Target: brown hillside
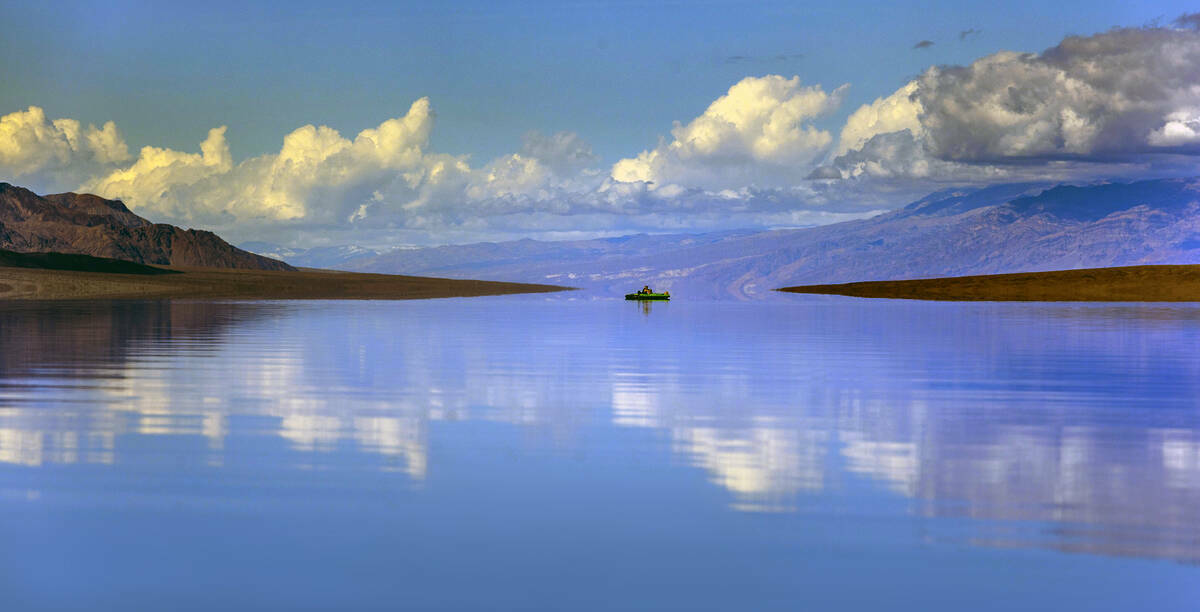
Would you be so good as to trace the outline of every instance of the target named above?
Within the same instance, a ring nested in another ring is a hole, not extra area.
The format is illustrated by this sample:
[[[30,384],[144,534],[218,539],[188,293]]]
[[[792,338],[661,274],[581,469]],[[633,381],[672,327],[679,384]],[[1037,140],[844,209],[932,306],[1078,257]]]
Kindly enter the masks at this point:
[[[167,224],[155,224],[135,214],[118,200],[108,200],[94,195],[69,193],[39,196],[26,189],[0,182],[0,248],[24,253],[51,252],[87,255],[125,260],[144,264],[266,270],[294,270],[289,264],[237,249],[211,232],[199,230],[186,230]]]
[[[139,269],[98,271],[96,262],[84,262],[92,267],[86,270],[43,269],[0,267],[0,299],[162,299],[177,298],[202,299],[415,299],[554,292],[570,289],[559,286],[325,271],[321,270],[275,271],[204,268],[176,268],[148,271]]]
[[[839,284],[798,286],[778,289],[785,292],[840,295],[871,298],[965,301],[1118,301],[1126,302],[1175,301],[1200,301],[1200,265],[1150,265],[1039,272],[891,281],[874,281]]]

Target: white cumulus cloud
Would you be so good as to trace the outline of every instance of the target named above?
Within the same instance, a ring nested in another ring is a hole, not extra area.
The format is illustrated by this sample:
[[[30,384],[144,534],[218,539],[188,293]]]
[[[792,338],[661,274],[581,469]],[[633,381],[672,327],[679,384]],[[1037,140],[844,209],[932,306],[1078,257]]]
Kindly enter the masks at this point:
[[[429,202],[430,191],[470,171],[462,158],[426,151],[435,118],[428,99],[422,98],[413,103],[406,114],[361,131],[352,141],[330,127],[305,125],[286,135],[278,153],[254,157],[235,165],[230,157],[224,127],[212,129],[196,154],[145,146],[134,163],[83,185],[102,196],[123,199],[140,212],[183,222],[220,223],[235,219],[304,220],[326,222],[348,219],[358,220],[384,212],[419,207]]]
[[[635,157],[620,160],[612,167],[611,178],[624,182],[646,182],[658,185],[678,184],[712,189],[735,188],[751,185],[774,186],[794,184],[807,173],[808,167],[830,147],[833,139],[831,134],[814,126],[811,121],[833,110],[840,104],[846,85],[827,93],[818,85],[804,86],[798,77],[786,78],[777,74],[763,77],[747,77],[730,88],[727,93],[716,100],[699,116],[686,124],[677,123],[671,131],[673,139]]]
[[[45,180],[56,185],[75,183],[86,178],[89,173],[99,171],[106,165],[129,160],[127,145],[113,122],[109,121],[99,128],[89,124],[85,127],[78,120],[62,118],[48,121],[44,109],[31,105],[27,110],[14,112],[0,117],[0,173],[11,179],[24,179]]]
[[[83,185],[85,190],[107,197],[127,200],[131,202],[150,202],[163,198],[168,191],[182,186],[191,185],[208,177],[229,172],[234,167],[225,136],[226,127],[222,126],[211,130],[201,145],[201,153],[196,154],[149,146],[143,147],[136,161],[128,167],[117,170]]]
[[[1165,122],[1162,127],[1152,132],[1149,137],[1149,145],[1160,147],[1176,147],[1188,145],[1200,144],[1200,109],[1191,109],[1169,113],[1165,118]]]
[[[919,119],[923,108],[915,96],[919,84],[914,80],[887,97],[880,97],[870,104],[862,106],[849,116],[840,134],[837,154],[843,154],[852,149],[860,148],[876,135],[907,130],[916,137],[924,133]]]

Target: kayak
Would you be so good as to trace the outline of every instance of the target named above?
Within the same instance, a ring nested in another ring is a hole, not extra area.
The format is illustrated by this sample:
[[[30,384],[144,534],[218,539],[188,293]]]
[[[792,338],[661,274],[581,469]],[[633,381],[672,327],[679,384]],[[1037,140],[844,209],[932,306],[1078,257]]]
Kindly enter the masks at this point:
[[[625,300],[669,300],[670,297],[669,293],[633,293],[631,294],[625,294]]]

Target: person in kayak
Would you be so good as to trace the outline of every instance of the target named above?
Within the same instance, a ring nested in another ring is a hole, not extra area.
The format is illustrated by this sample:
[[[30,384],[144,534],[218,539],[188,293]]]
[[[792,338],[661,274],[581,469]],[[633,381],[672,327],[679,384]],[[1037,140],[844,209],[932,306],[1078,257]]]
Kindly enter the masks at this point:
[[[645,285],[641,291],[639,292],[643,294],[648,294],[652,293],[652,292],[648,285]]]

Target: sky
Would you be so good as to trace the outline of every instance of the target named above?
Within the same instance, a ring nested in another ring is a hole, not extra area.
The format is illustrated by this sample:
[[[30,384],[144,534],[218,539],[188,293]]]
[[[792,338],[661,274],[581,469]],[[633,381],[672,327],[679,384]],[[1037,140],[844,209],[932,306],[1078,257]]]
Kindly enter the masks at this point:
[[[355,243],[378,247],[531,237],[549,239],[621,234],[803,226],[839,221],[895,208],[935,190],[1022,180],[1083,182],[1200,174],[1200,35],[1194,7],[1180,2],[847,2],[834,3],[757,2],[211,2],[198,6],[153,2],[0,3],[0,17],[9,25],[0,43],[0,179],[42,192],[88,191],[120,199],[151,220],[216,230],[235,241],[266,240],[296,246]]]

